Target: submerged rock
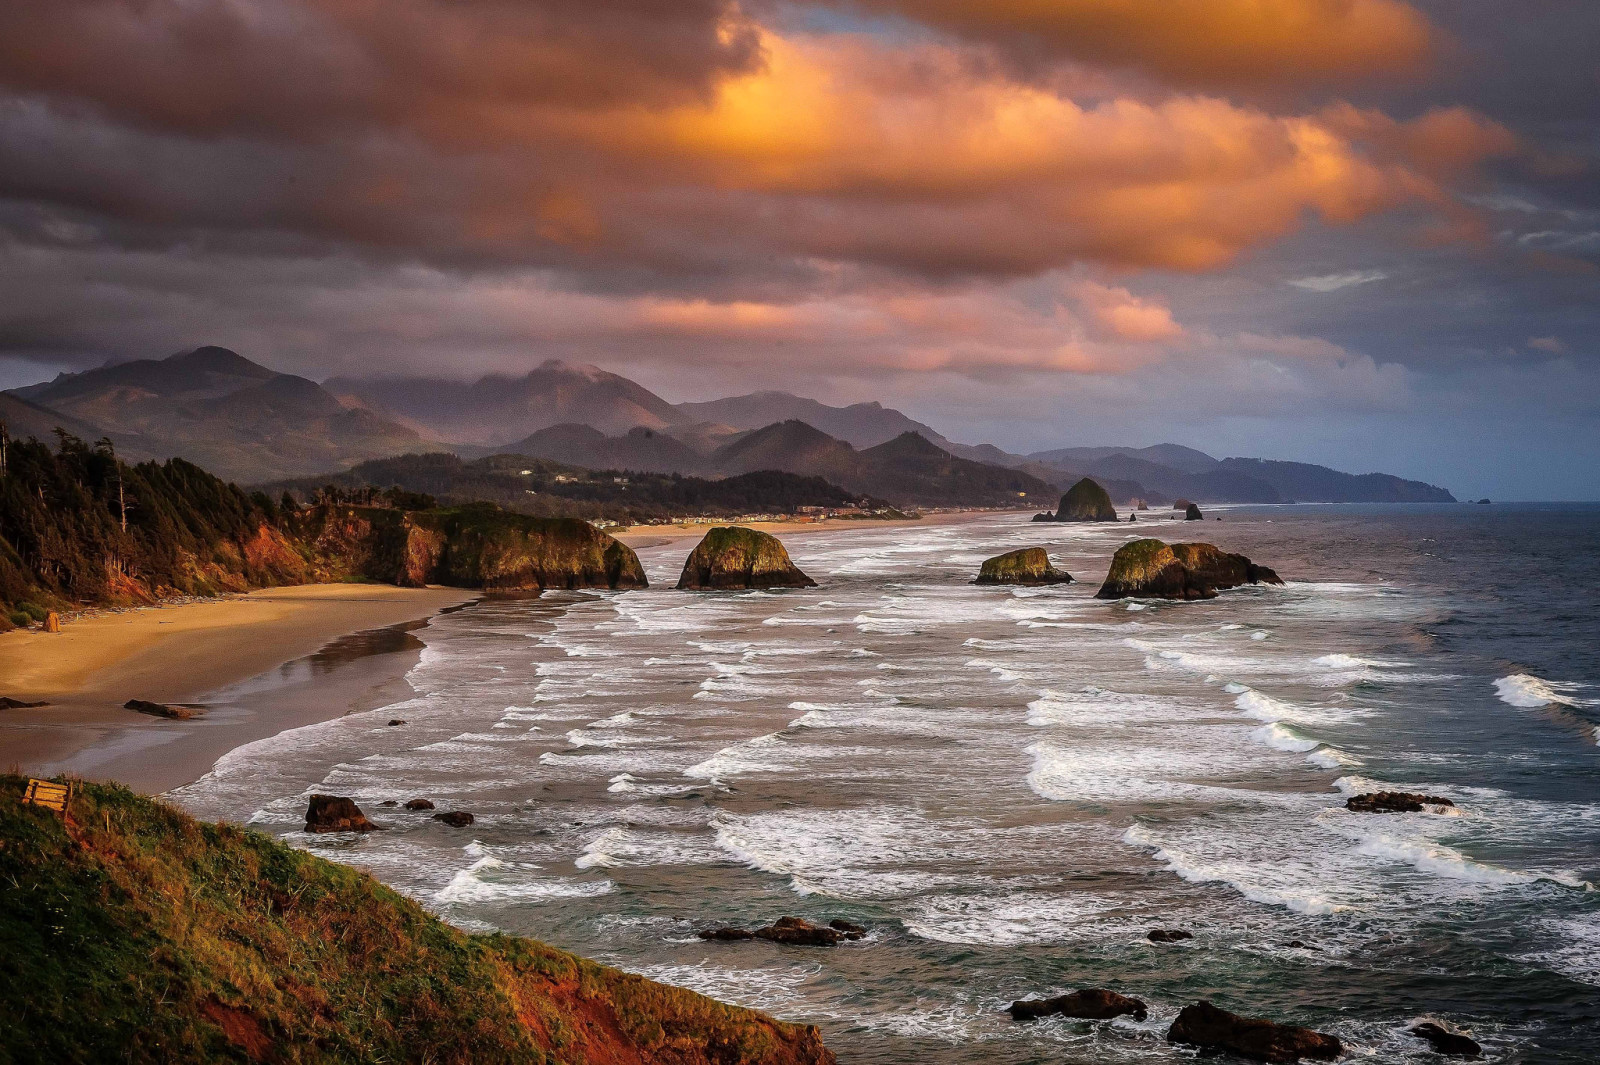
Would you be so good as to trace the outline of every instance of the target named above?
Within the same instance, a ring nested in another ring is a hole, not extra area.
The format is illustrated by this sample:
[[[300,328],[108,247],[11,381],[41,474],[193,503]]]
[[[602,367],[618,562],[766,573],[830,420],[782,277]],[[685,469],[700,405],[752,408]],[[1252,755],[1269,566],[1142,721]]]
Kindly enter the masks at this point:
[[[1169,545],[1157,539],[1147,538],[1128,542],[1116,552],[1104,583],[1095,596],[1102,599],[1140,597],[1194,600],[1214,597],[1219,590],[1260,583],[1282,585],[1282,581],[1272,569],[1254,563],[1243,555],[1227,553],[1207,543],[1182,543]]]
[[[1203,520],[1203,516],[1201,510],[1196,504],[1191,502],[1185,507],[1185,520],[1190,521]]]
[[[1439,1024],[1432,1022],[1425,1022],[1409,1029],[1409,1034],[1425,1039],[1431,1044],[1436,1052],[1444,1055],[1471,1058],[1480,1057],[1482,1048],[1479,1043],[1469,1037],[1449,1030]]]
[[[1354,812],[1369,813],[1424,812],[1428,806],[1455,807],[1453,801],[1445,797],[1390,791],[1364,793],[1352,796],[1347,800],[1346,808]]]
[[[405,719],[391,719],[388,723],[389,727],[403,726],[407,723]]]
[[[1342,1044],[1339,1038],[1302,1027],[1279,1024],[1269,1020],[1243,1017],[1215,1006],[1207,1000],[1182,1009],[1168,1032],[1168,1042],[1190,1044],[1206,1049],[1226,1050],[1254,1060],[1273,1063],[1292,1063],[1304,1058],[1316,1060],[1333,1060],[1342,1054]]]
[[[1073,578],[1067,572],[1054,570],[1044,548],[1032,547],[1014,551],[987,559],[983,563],[975,583],[982,585],[1008,584],[1027,585],[1045,585],[1071,582]]]
[[[187,720],[205,713],[203,709],[174,704],[163,704],[144,700],[132,699],[124,704],[124,708],[153,716],[177,720]]]
[[[784,916],[765,928],[750,930],[727,928],[702,930],[698,934],[699,938],[710,941],[734,941],[760,939],[787,945],[820,946],[832,946],[843,940],[860,940],[866,932],[864,927],[837,920],[826,926],[818,926],[798,917]]]
[[[1071,486],[1062,497],[1053,520],[1065,522],[1080,522],[1119,521],[1118,517],[1107,492],[1098,482],[1086,477]]]
[[[377,830],[381,827],[370,822],[354,801],[347,797],[341,797],[315,794],[310,796],[306,816],[305,831],[313,833],[344,832],[368,832]]]
[[[741,527],[717,527],[710,530],[688,557],[677,585],[678,589],[738,589],[788,587],[815,587],[816,583],[793,564],[781,542],[769,533]]]
[[[1131,1015],[1137,1020],[1145,1020],[1148,1009],[1143,1001],[1104,989],[1093,988],[1079,990],[1068,994],[1046,999],[1031,999],[1014,1001],[1008,1009],[1014,1020],[1021,1021],[1056,1015],[1088,1019],[1109,1019],[1122,1015]]]
[[[1193,939],[1192,934],[1186,931],[1175,929],[1153,929],[1147,935],[1147,939],[1152,942],[1163,943],[1176,942]]]
[[[434,814],[433,819],[452,827],[466,827],[472,825],[475,819],[471,813],[460,811],[451,811],[449,812]]]
[[[406,809],[416,811],[425,811],[435,809],[435,804],[429,800],[420,798],[407,801],[404,805]]]

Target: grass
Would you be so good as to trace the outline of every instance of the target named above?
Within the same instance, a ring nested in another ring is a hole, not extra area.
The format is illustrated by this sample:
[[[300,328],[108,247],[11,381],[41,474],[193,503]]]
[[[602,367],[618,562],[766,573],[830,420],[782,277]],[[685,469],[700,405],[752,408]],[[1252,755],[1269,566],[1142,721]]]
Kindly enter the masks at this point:
[[[460,933],[360,871],[320,859],[240,826],[204,823],[115,785],[79,784],[70,827],[49,811],[21,804],[22,777],[0,776],[0,1062],[209,1062],[632,1063],[754,1065],[833,1061],[814,1031],[598,965],[529,939]]]

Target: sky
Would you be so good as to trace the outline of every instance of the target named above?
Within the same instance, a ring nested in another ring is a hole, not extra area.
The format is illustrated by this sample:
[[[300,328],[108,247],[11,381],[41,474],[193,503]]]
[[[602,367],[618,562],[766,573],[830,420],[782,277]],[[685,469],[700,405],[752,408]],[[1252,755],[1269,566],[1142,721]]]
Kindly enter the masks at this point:
[[[1067,445],[1183,443],[1217,454],[1287,458],[1423,478],[1476,498],[1600,499],[1600,4],[1579,0],[145,0],[12,0],[0,6],[0,387],[212,342],[304,376],[520,372],[551,356],[600,364],[679,402],[776,387],[834,402],[883,400],[957,438],[1025,452]]]

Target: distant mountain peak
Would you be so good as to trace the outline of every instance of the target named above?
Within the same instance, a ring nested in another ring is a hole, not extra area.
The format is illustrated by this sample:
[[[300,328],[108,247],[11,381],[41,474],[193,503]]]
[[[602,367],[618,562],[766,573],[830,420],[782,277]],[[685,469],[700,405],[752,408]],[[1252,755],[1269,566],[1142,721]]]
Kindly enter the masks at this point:
[[[277,372],[260,365],[229,349],[213,345],[207,345],[171,355],[161,361],[166,364],[192,372],[210,372],[258,378],[264,380],[277,376]]]

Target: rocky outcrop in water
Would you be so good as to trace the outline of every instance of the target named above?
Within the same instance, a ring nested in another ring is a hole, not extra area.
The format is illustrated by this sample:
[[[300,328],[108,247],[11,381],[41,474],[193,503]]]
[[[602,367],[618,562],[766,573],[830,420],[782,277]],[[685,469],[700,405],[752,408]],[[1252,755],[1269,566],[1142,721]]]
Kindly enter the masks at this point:
[[[1068,573],[1054,569],[1044,548],[1033,547],[1014,551],[987,559],[982,565],[975,583],[981,585],[1013,584],[1018,585],[1046,585],[1072,582],[1073,578]]]
[[[1185,521],[1194,521],[1203,520],[1203,515],[1197,504],[1190,502],[1185,509]]]
[[[408,810],[417,811],[426,811],[435,809],[435,804],[429,800],[421,798],[415,798],[404,803],[404,807]]]
[[[1333,1060],[1341,1055],[1343,1048],[1339,1038],[1302,1027],[1281,1024],[1268,1020],[1243,1017],[1215,1006],[1207,1000],[1182,1009],[1168,1032],[1168,1042],[1196,1045],[1204,1050],[1225,1050],[1253,1060],[1272,1063],[1291,1063],[1306,1058],[1314,1060]]]
[[[1153,929],[1146,935],[1149,941],[1159,943],[1173,943],[1193,939],[1192,934],[1186,931],[1175,929]]]
[[[1090,988],[1047,999],[1030,999],[1015,1001],[1008,1007],[1013,1020],[1024,1021],[1055,1015],[1086,1019],[1108,1019],[1127,1014],[1139,1021],[1147,1017],[1147,1006],[1143,1001],[1104,989]]]
[[[1346,809],[1361,813],[1379,813],[1424,812],[1429,806],[1440,807],[1455,807],[1453,801],[1447,798],[1416,793],[1384,791],[1372,793],[1364,793],[1352,796],[1346,801]]]
[[[712,528],[691,553],[685,563],[677,588],[690,590],[775,588],[784,587],[815,587],[816,583],[793,564],[781,542],[771,534],[737,526]]]
[[[43,701],[34,702],[19,700],[7,697],[0,697],[0,709],[18,709],[43,707],[51,704]]]
[[[787,945],[818,946],[831,946],[845,940],[860,940],[865,933],[864,927],[840,920],[833,921],[827,926],[817,926],[799,917],[785,916],[766,927],[753,930],[731,928],[709,929],[697,933],[700,939],[710,941],[736,941],[760,939]]]
[[[434,820],[439,821],[451,827],[467,827],[473,824],[475,819],[473,814],[463,811],[451,811],[432,815]]]
[[[1119,521],[1118,517],[1107,492],[1098,482],[1086,477],[1071,486],[1061,499],[1054,515],[1040,514],[1034,519],[1043,521],[1082,522]]]
[[[312,833],[351,832],[368,832],[377,830],[381,827],[369,821],[354,801],[347,797],[342,797],[314,794],[309,799],[306,816],[305,831]]]
[[[1424,1022],[1409,1029],[1409,1034],[1427,1040],[1436,1052],[1442,1055],[1467,1058],[1476,1058],[1480,1056],[1482,1049],[1479,1043],[1469,1037],[1449,1030],[1436,1022]]]
[[[1157,539],[1139,539],[1126,544],[1116,552],[1105,582],[1096,594],[1097,599],[1116,599],[1131,597],[1195,600],[1214,597],[1219,590],[1260,583],[1281,585],[1283,581],[1268,567],[1257,565],[1244,556],[1225,552],[1208,543],[1167,544]]]
[[[124,704],[124,708],[152,716],[175,720],[187,720],[203,714],[204,709],[174,704],[164,704],[145,700],[131,699]]]

